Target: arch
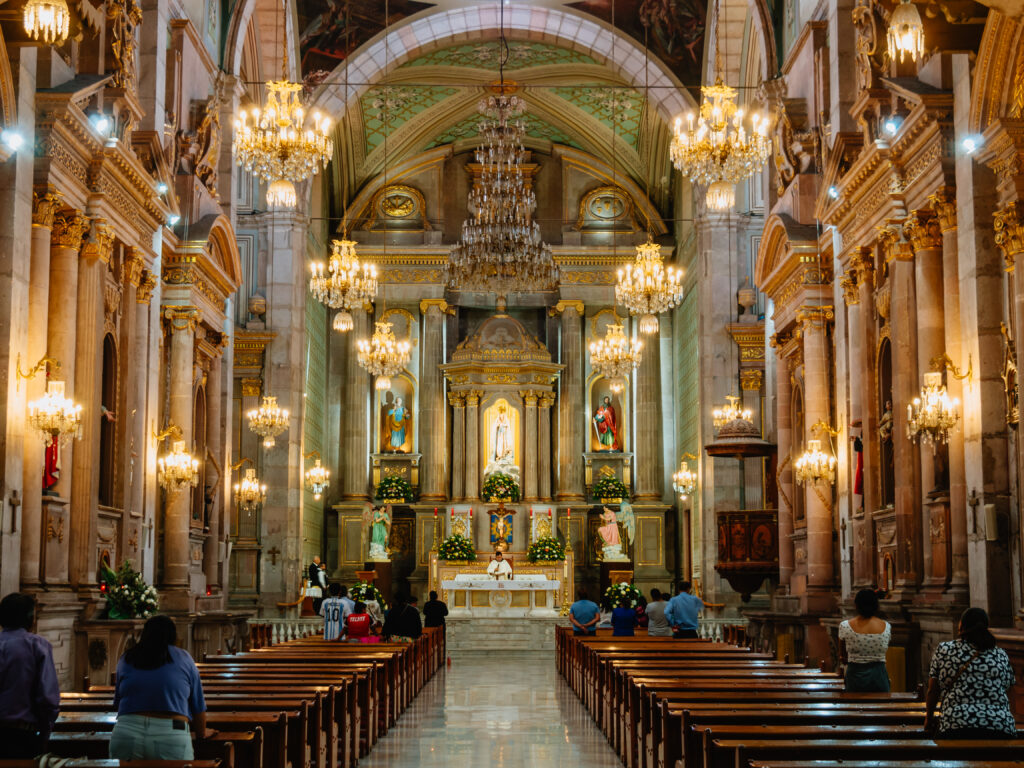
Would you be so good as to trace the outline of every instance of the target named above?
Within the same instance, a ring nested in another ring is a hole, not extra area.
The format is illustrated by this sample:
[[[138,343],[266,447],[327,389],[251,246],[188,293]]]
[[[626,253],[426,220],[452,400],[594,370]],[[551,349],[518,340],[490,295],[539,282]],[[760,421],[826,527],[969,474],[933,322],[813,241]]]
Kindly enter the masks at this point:
[[[755,265],[754,281],[762,291],[770,295],[788,276],[788,271],[798,263],[790,258],[791,254],[803,252],[817,253],[817,231],[815,227],[800,224],[787,214],[772,214],[765,223]]]
[[[189,239],[193,242],[204,242],[210,259],[210,265],[215,265],[218,271],[231,285],[231,292],[235,291],[242,285],[243,277],[239,251],[230,220],[223,214],[211,214],[200,219],[189,228]]]
[[[991,9],[988,14],[978,54],[969,117],[969,129],[971,133],[983,133],[1000,117],[1023,117],[1024,104],[1013,104],[1014,86],[1024,74],[1024,23]]]
[[[544,38],[576,49],[602,62],[631,85],[643,87],[646,77],[651,89],[651,103],[667,123],[694,106],[689,94],[671,71],[655,58],[645,58],[643,49],[629,37],[603,22],[571,12],[567,9],[537,7],[521,2],[508,4],[504,10],[506,30],[512,33],[523,32],[533,39]],[[339,120],[348,105],[370,87],[383,79],[387,72],[427,50],[463,41],[468,37],[498,32],[498,13],[494,7],[471,5],[411,17],[376,36],[351,57],[348,67],[348,88],[340,87],[335,75],[344,64],[337,68],[315,94],[310,109],[317,108]]]
[[[277,26],[275,15],[280,12],[277,3],[267,3],[260,0],[242,0],[232,14],[221,64],[228,73],[238,76],[242,73],[243,54],[250,24],[254,24],[255,36],[259,43],[260,71],[251,74],[256,79],[278,78],[280,73],[280,56],[276,53],[281,48],[274,39],[267,39],[268,34],[272,37]],[[296,11],[293,3],[285,19],[285,39],[289,50],[288,77],[293,80],[301,80],[299,65]]]
[[[0,32],[0,126],[9,127],[17,124],[17,104],[14,84],[14,80],[6,45],[2,32]]]
[[[115,506],[115,474],[117,432],[116,423],[110,419],[116,418],[117,388],[118,377],[117,346],[113,334],[107,333],[102,343],[101,392],[100,435],[100,459],[98,501],[99,505],[109,507]]]

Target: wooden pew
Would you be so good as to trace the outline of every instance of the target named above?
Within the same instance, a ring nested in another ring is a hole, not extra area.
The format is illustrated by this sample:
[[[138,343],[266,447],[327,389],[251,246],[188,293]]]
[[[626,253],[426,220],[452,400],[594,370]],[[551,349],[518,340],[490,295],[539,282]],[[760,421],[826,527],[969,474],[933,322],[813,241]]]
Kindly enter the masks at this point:
[[[48,746],[50,752],[62,757],[83,757],[95,759],[109,758],[110,732],[83,731],[77,732],[51,733]],[[236,741],[242,743],[250,740],[255,741],[256,737],[254,733],[247,734],[218,734],[213,737],[195,743],[196,758],[203,760],[217,761],[222,768],[235,768],[235,755],[234,746]],[[240,763],[239,768],[245,768]]]
[[[65,768],[222,768],[217,760],[148,760],[122,761],[115,759],[67,758],[64,764]],[[8,759],[0,759],[0,768],[38,768],[38,762],[34,760]]]
[[[844,767],[848,760],[893,760],[916,761],[918,765],[927,760],[966,760],[970,761],[1013,760],[1024,754],[1024,739],[992,740],[934,740],[926,738],[910,739],[820,739],[788,741],[783,739],[775,740],[745,740],[713,739],[715,762],[711,764],[705,763],[706,768],[725,765],[729,768],[748,768],[753,760],[829,760],[834,765],[841,760]]]

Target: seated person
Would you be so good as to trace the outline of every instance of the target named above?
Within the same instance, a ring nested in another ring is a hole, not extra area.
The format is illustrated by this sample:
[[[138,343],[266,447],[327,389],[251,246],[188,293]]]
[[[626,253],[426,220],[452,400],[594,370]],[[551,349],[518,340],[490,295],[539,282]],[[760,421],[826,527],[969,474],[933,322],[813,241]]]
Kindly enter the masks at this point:
[[[611,624],[613,628],[613,636],[634,636],[634,630],[638,623],[636,610],[630,606],[630,601],[624,597],[620,601],[618,606],[613,610],[611,618]]]
[[[494,558],[489,564],[487,570],[487,574],[493,578],[497,579],[508,578],[512,577],[512,569],[508,561],[504,560],[502,551],[496,551]]]
[[[367,611],[366,603],[361,602],[356,602],[353,612],[346,617],[345,622],[347,640],[361,642],[369,636],[373,623],[373,619]]]

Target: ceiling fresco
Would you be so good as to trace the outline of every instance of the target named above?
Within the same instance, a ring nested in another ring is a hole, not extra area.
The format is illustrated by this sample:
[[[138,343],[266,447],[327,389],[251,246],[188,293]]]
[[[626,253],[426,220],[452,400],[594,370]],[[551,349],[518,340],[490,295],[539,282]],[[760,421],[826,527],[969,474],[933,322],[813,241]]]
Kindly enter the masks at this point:
[[[454,46],[431,52],[403,65],[403,68],[434,66],[466,67],[497,71],[499,66],[500,44],[496,41]],[[508,43],[508,59],[504,66],[505,71],[510,72],[532,67],[560,64],[581,64],[600,65],[598,61],[578,51],[538,42],[519,41],[513,40]]]
[[[526,125],[526,134],[531,137],[581,149],[580,143],[568,134],[531,113],[527,112],[523,119]],[[436,137],[426,148],[430,148],[456,142],[463,139],[477,137],[479,133],[478,125],[483,116],[479,114],[475,114],[449,127]]]

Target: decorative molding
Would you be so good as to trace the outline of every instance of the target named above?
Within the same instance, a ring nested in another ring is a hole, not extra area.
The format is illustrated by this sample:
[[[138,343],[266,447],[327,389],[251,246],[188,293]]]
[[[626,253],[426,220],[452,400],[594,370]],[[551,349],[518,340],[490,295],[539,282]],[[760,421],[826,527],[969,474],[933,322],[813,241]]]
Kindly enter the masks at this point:
[[[148,269],[142,268],[136,296],[136,301],[140,304],[149,304],[151,300],[157,282],[156,275]]]
[[[201,313],[195,306],[164,306],[162,315],[168,326],[168,330],[172,333],[185,332],[194,333],[201,322]]]
[[[89,230],[89,219],[76,210],[64,210],[54,215],[51,233],[51,246],[68,248],[76,251],[80,250],[84,234]]]
[[[105,218],[99,217],[92,220],[92,226],[87,241],[81,245],[80,258],[90,261],[98,260],[105,264],[109,264],[113,252],[114,236],[113,228],[109,226]]]
[[[993,218],[995,234],[995,242],[1002,252],[1007,266],[1007,271],[1013,271],[1016,257],[1024,252],[1024,205],[1018,200],[1005,205],[993,214]]]
[[[52,229],[54,224],[54,219],[61,206],[62,195],[51,187],[44,194],[33,191],[33,202],[32,227]]]
[[[450,306],[444,299],[424,299],[420,301],[420,312],[424,315],[429,315],[431,311],[435,311],[439,314],[455,314],[455,308]]]
[[[241,378],[241,391],[243,397],[259,397],[262,391],[262,380],[259,378]]]
[[[552,316],[563,313],[568,309],[573,309],[582,317],[585,311],[585,306],[583,301],[577,300],[561,300],[553,307],[549,309],[549,315]]]
[[[957,214],[955,188],[945,187],[928,197],[938,219],[941,231],[945,232],[957,230]]]
[[[942,250],[942,234],[940,225],[934,213],[926,210],[914,210],[904,222],[903,227],[903,235],[911,244],[915,253],[928,250]]]
[[[138,289],[145,267],[145,262],[142,250],[136,247],[129,248],[129,254],[125,259],[123,267],[124,280]]]
[[[740,377],[741,389],[744,391],[760,391],[763,383],[763,371],[760,369],[744,369],[740,371]]]

